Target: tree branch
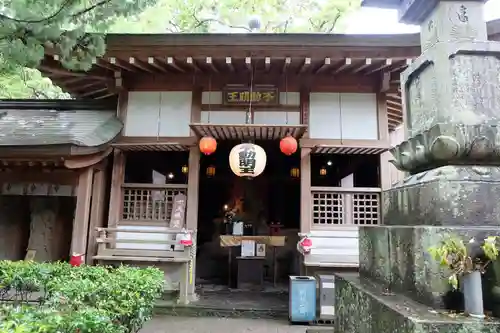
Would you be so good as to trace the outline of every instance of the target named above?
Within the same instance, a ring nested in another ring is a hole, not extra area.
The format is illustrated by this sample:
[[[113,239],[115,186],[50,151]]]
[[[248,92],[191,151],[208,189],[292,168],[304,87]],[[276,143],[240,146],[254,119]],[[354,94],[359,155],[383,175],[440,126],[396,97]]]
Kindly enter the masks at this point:
[[[329,33],[331,33],[334,29],[337,23],[337,22],[341,16],[341,14],[338,10],[337,14],[332,22],[331,26],[330,27],[326,32]]]
[[[197,19],[195,15],[193,13],[192,15],[194,19],[195,19],[197,23],[193,28],[193,30],[203,25],[203,24],[211,22],[218,23],[232,29],[243,29],[249,32],[253,32],[252,31],[250,28],[243,26],[234,26],[226,23],[220,20],[216,19],[207,19],[201,20]]]
[[[10,17],[6,15],[2,14],[0,14],[0,19],[3,19],[13,21],[19,23],[24,23],[33,24],[40,23],[52,20],[62,13],[62,12],[66,7],[71,5],[71,3],[76,0],[65,0],[59,9],[57,10],[52,14],[47,17],[37,20],[22,20]]]
[[[55,19],[68,7],[72,6],[78,0],[65,0],[59,9],[52,14],[44,18],[36,20],[27,20],[17,19],[0,13],[0,19],[8,20],[13,21],[19,23],[28,24],[32,24],[45,23],[51,21]],[[80,11],[70,15],[71,18],[76,18],[85,14],[99,7],[112,1],[113,0],[103,0],[91,6]]]

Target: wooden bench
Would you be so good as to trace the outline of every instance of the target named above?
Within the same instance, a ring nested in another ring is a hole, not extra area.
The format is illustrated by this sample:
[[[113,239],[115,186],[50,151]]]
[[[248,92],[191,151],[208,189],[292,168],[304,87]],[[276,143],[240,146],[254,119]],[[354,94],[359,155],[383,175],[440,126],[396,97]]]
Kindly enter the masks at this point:
[[[163,230],[154,230],[153,227],[136,227],[132,228],[123,226],[115,228],[97,228],[98,233],[98,237],[96,241],[98,245],[97,255],[93,257],[99,264],[116,263],[125,263],[146,265],[152,263],[157,263],[157,266],[164,271],[165,275],[172,277],[178,272],[180,276],[179,279],[179,303],[185,304],[188,303],[188,285],[191,278],[189,278],[191,261],[193,258],[192,248],[181,244],[175,240],[177,234],[182,234],[181,230],[166,228],[159,228]]]

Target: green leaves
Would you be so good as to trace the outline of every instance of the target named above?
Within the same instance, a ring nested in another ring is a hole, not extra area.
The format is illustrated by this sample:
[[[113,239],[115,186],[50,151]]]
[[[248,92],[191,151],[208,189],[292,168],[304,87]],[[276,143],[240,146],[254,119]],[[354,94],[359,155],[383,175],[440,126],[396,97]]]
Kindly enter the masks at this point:
[[[13,0],[3,3],[3,15],[0,15],[0,55],[4,59],[20,66],[35,68],[44,56],[43,47],[50,46],[61,52],[60,56],[63,60],[63,64],[71,69],[81,70],[90,68],[92,59],[103,55],[103,35],[93,35],[89,33],[104,33],[117,17],[125,17],[138,14],[148,7],[155,4],[156,0],[125,1],[121,0],[47,0],[43,1],[25,0]],[[97,48],[94,44],[98,44]]]
[[[290,32],[320,32],[330,33],[338,30],[342,26],[341,19],[354,9],[359,8],[360,0],[333,0],[329,1],[309,0],[237,0],[212,0],[208,1],[196,0],[185,0],[181,7],[176,0],[159,0],[157,4],[138,15],[125,19],[119,19],[111,28],[112,32],[131,33],[185,32],[190,33],[225,32],[249,32],[248,21],[252,15],[259,16],[261,23],[261,28],[259,32],[277,33]]]
[[[484,272],[485,267],[489,264],[489,262],[497,259],[499,253],[496,243],[498,236],[490,236],[484,239],[484,241],[480,247],[484,253],[487,261],[481,260],[481,256],[473,257],[469,252],[468,247],[461,238],[450,236],[443,240],[438,246],[430,247],[427,251],[435,261],[439,262],[440,266],[445,267],[451,270],[452,273],[447,280],[454,289],[458,288],[458,277],[462,275],[476,271]],[[469,245],[472,246],[476,242],[474,238],[469,240]]]
[[[101,266],[91,266],[73,267],[65,263],[49,264],[45,263],[0,261],[0,301],[14,301],[0,306],[0,333],[24,332],[28,333],[41,332],[73,332],[88,333],[93,332],[122,333],[135,332],[147,320],[151,317],[155,300],[162,294],[164,279],[162,271],[154,268],[140,269],[123,266],[115,269]],[[28,304],[29,297],[34,291],[44,294],[39,306]]]

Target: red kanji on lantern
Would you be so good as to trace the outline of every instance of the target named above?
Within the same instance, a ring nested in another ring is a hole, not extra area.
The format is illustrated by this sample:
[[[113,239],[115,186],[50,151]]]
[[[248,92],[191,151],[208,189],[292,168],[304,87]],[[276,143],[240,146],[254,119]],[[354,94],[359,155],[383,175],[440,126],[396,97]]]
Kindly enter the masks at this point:
[[[72,266],[77,267],[81,266],[84,262],[84,254],[81,254],[73,253],[71,257],[70,256],[69,264]]]
[[[206,155],[209,155],[215,152],[216,150],[217,144],[216,140],[212,137],[208,137],[208,136],[202,138],[199,143],[199,148],[202,153]]]
[[[281,140],[280,143],[280,148],[281,152],[288,156],[291,155],[297,151],[297,146],[298,146],[297,142],[295,138],[291,136],[287,136]]]

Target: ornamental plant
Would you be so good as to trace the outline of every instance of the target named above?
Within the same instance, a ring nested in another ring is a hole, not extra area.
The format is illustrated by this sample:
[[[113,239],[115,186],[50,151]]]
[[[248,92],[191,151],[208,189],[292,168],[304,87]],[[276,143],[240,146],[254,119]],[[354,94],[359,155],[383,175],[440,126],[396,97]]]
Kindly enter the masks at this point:
[[[450,236],[442,241],[439,245],[428,249],[429,254],[433,257],[433,259],[439,262],[441,266],[449,268],[452,274],[448,277],[448,281],[454,289],[458,289],[458,277],[477,271],[484,273],[485,269],[490,262],[497,259],[499,252],[496,243],[499,236],[490,236],[484,239],[483,243],[479,245],[479,250],[474,253],[473,249],[477,244],[474,238],[470,239],[467,246],[462,239],[454,236]]]
[[[100,266],[88,266],[74,267],[65,263],[45,263],[0,261],[0,333],[29,333],[33,332],[56,333],[84,333],[88,332],[123,333],[136,332],[141,328],[144,322],[151,318],[155,300],[160,297],[163,290],[164,276],[160,270],[155,268],[140,269],[126,266],[115,268]]]

